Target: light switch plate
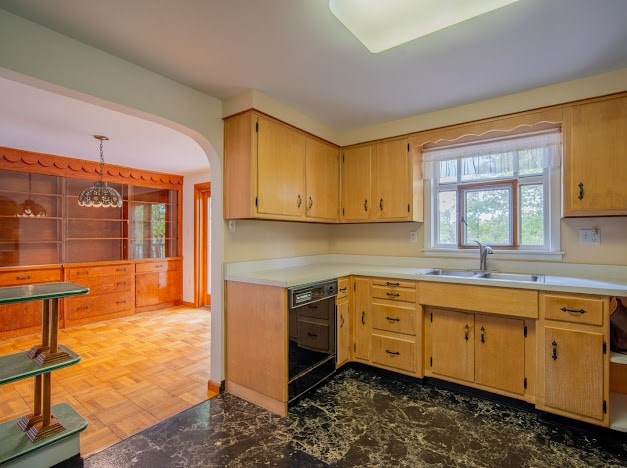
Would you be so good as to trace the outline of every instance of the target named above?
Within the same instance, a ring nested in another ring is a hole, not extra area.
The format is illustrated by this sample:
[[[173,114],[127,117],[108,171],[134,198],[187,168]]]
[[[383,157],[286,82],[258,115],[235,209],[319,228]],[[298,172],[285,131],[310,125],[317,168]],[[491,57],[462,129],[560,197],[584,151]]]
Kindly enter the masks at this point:
[[[600,229],[579,229],[579,239],[581,244],[585,244],[600,245]]]
[[[417,242],[417,231],[410,231],[409,234],[409,242],[413,243]]]

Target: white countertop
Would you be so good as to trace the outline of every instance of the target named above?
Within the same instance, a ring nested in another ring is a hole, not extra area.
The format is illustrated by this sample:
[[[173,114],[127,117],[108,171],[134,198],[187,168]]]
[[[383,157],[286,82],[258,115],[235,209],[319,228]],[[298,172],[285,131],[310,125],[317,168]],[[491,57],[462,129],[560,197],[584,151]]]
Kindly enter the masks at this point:
[[[336,261],[303,263],[288,261],[284,262],[250,262],[238,264],[226,264],[225,280],[281,287],[289,287],[351,275],[382,277],[388,278],[478,285],[549,291],[555,291],[615,296],[627,296],[627,280],[623,281],[548,275],[544,275],[544,282],[534,282],[479,278],[467,278],[430,275],[425,274],[438,266],[431,268],[340,262]],[[536,274],[537,270],[528,272]]]

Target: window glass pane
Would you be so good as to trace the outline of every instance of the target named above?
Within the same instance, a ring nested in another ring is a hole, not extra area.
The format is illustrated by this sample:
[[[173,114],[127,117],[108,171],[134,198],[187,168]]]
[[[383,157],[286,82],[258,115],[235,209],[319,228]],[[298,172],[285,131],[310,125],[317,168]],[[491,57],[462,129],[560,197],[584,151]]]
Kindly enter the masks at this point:
[[[165,217],[166,209],[165,204],[152,204],[151,207],[151,253],[153,258],[160,258],[164,257],[165,229]]]
[[[438,223],[439,231],[437,236],[438,240],[438,244],[450,244],[457,245],[457,212],[456,191],[441,191],[438,195],[438,207],[439,221]]]
[[[476,240],[485,243],[497,245],[512,245],[512,225],[510,217],[511,207],[511,191],[509,187],[464,190],[465,219],[464,228],[464,244],[469,244]]]
[[[513,161],[514,153],[505,153],[473,157],[462,159],[462,181],[467,181],[498,178],[513,177]]]
[[[544,245],[544,197],[542,184],[536,184],[532,185],[526,185],[520,186],[520,217],[521,245]]]
[[[542,167],[544,148],[536,148],[532,149],[522,150],[518,152],[519,176],[541,175],[543,171]]]
[[[457,169],[458,165],[457,160],[450,160],[446,161],[440,161],[438,169],[439,169],[439,183],[442,184],[449,183],[453,183],[457,182]]]

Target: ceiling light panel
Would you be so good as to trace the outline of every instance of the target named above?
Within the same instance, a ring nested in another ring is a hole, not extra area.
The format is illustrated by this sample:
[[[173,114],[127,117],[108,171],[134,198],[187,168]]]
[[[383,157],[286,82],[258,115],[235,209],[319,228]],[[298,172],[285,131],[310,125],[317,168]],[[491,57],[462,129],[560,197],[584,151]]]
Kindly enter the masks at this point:
[[[518,1],[519,0],[329,0],[329,6],[331,11],[346,27],[353,34],[374,54],[407,42]]]

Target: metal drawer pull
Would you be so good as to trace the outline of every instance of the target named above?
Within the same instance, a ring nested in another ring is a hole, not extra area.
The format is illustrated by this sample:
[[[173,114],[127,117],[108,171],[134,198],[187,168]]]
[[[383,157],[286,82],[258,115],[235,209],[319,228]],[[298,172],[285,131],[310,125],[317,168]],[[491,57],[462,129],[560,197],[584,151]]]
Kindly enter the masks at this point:
[[[485,343],[485,328],[482,326],[480,330],[480,337],[481,343]]]
[[[361,321],[362,325],[365,325],[365,311],[362,311]]]
[[[584,185],[581,181],[578,185],[579,189],[579,193],[578,197],[580,201],[581,200],[584,198]]]
[[[391,286],[396,287],[400,286],[400,283],[396,282],[387,282],[385,283],[387,286]]]
[[[125,272],[127,271],[126,267],[122,267],[120,268],[116,268],[116,272]]]
[[[31,278],[30,274],[25,276],[16,276],[16,278],[15,279],[20,281],[23,280],[30,280]]]
[[[364,201],[364,209],[367,213],[368,209],[368,201],[366,198]]]
[[[76,275],[79,276],[89,275],[89,271],[80,271],[76,272]]]
[[[379,203],[380,209],[382,212],[383,210],[383,198],[380,199],[380,205]]]
[[[302,204],[302,198],[300,194],[298,194],[297,199],[297,208],[300,208]]]
[[[311,209],[313,205],[313,200],[311,196],[309,196],[309,202],[308,209]]]
[[[120,301],[116,301],[117,306],[118,305],[125,304],[126,302],[126,300],[118,300]]]
[[[464,330],[464,338],[467,342],[469,339],[469,327],[466,323]]]
[[[309,337],[316,338],[318,335],[314,333],[308,332],[307,334]]]
[[[398,297],[401,295],[398,293],[385,292],[387,293],[385,294],[391,297]]]
[[[560,310],[564,312],[573,313],[577,313],[582,314],[586,313],[586,310],[582,309],[577,310],[571,309],[564,307],[563,306]]]
[[[339,292],[345,292],[347,289],[347,287],[346,287],[339,289]]]
[[[84,305],[79,307],[78,307],[74,310],[78,311],[82,311],[90,309],[88,305]]]
[[[386,316],[386,319],[391,322],[399,322],[400,320],[400,318],[398,318]]]
[[[319,306],[315,304],[312,304],[308,305],[308,308],[311,309],[318,309],[319,307]]]
[[[552,344],[553,349],[552,354],[552,358],[553,360],[557,360],[558,356],[557,355],[557,344],[555,340],[553,340],[551,344]]]
[[[391,351],[387,349],[385,350],[387,354],[392,356],[396,356],[400,355],[400,352],[397,352]]]

